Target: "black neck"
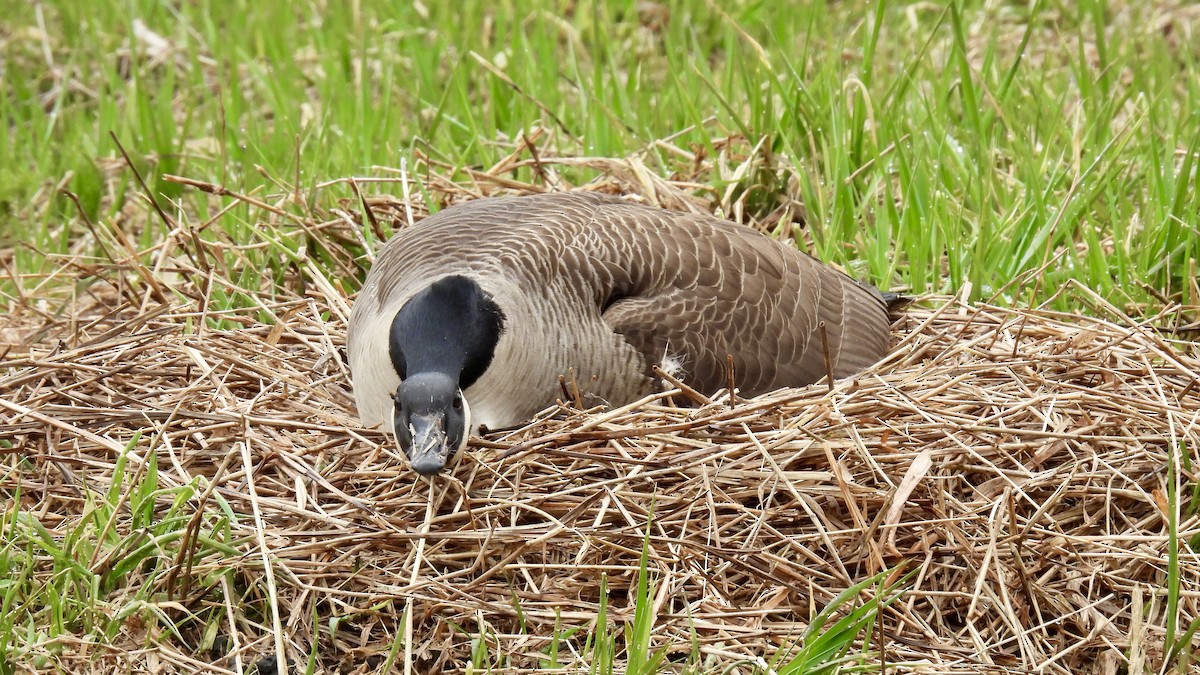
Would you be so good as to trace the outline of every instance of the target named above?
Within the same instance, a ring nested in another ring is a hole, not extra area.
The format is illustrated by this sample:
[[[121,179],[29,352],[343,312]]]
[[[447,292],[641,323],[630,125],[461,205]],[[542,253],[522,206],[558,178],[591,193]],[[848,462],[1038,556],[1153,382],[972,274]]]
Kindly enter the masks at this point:
[[[497,305],[474,280],[461,276],[449,276],[435,282],[412,297],[398,312],[391,326],[389,350],[394,367],[403,380],[411,374],[430,372],[445,373],[459,382],[459,388],[465,390],[479,378],[490,364],[503,327],[504,316]]]

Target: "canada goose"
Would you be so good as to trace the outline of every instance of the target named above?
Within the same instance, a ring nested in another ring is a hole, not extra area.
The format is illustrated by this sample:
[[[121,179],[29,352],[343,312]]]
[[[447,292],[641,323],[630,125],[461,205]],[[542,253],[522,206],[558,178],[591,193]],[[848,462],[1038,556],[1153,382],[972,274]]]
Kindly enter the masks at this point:
[[[365,426],[383,425],[393,432],[418,474],[438,473],[480,424],[493,428],[520,423],[552,403],[561,391],[559,377],[571,371],[592,396],[616,406],[637,399],[655,389],[654,365],[662,365],[699,389],[711,392],[728,385],[727,354],[733,357],[736,385],[747,395],[816,382],[826,374],[825,343],[835,377],[852,374],[877,361],[887,349],[889,322],[881,293],[793,248],[748,228],[713,217],[667,211],[600,194],[576,192],[478,200],[448,208],[396,234],[379,253],[351,313],[347,341],[357,408]],[[824,344],[817,330],[820,321],[826,325]]]

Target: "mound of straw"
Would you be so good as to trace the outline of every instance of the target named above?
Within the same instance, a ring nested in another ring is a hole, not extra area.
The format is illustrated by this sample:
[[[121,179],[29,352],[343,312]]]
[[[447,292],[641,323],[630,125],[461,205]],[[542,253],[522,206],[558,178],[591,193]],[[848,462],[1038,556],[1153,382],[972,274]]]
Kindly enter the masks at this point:
[[[316,269],[304,295],[217,315],[200,303],[159,303],[129,268],[76,266],[106,280],[92,290],[90,310],[69,319],[25,319],[29,329],[0,363],[1,492],[53,534],[69,532],[118,481],[123,509],[110,527],[129,536],[129,486],[156,470],[159,512],[167,512],[180,486],[191,486],[178,539],[162,542],[151,563],[128,572],[100,607],[114,613],[138,592],[153,600],[149,614],[134,614],[106,647],[67,642],[53,655],[60,667],[235,671],[279,650],[301,666],[313,653],[319,672],[377,672],[396,644],[395,666],[419,672],[461,672],[479,638],[506,673],[535,665],[556,634],[594,627],[602,583],[608,588],[610,622],[630,621],[643,541],[649,531],[648,565],[654,585],[652,643],[681,664],[695,650],[703,671],[749,673],[800,637],[814,613],[854,582],[901,564],[917,572],[860,647],[867,660],[892,672],[1164,672],[1168,624],[1181,633],[1200,613],[1200,561],[1188,544],[1200,533],[1194,494],[1200,433],[1200,359],[1185,345],[1117,316],[1109,321],[927,297],[899,313],[889,358],[855,378],[746,399],[722,393],[693,408],[679,389],[617,410],[579,410],[568,400],[524,427],[477,438],[449,473],[424,481],[383,434],[358,427],[342,354],[347,299]],[[82,563],[103,575],[127,552],[113,550]],[[193,266],[178,284],[203,290],[203,271]],[[1170,562],[1170,514],[1177,518],[1179,559]],[[584,645],[581,633],[562,642],[563,662]],[[1180,592],[1173,618],[1167,590],[1175,577]],[[45,560],[31,575],[47,577],[55,567]]]

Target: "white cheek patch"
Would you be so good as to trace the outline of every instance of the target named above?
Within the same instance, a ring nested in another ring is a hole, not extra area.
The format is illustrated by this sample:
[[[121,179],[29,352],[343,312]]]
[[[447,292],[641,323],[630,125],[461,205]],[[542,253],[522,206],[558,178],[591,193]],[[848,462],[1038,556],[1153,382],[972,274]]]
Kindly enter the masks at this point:
[[[460,390],[460,399],[462,402],[462,412],[464,419],[464,429],[461,440],[457,448],[452,449],[455,455],[460,455],[464,450],[468,443],[469,436],[473,434],[476,430],[472,428],[471,410],[467,400]]]

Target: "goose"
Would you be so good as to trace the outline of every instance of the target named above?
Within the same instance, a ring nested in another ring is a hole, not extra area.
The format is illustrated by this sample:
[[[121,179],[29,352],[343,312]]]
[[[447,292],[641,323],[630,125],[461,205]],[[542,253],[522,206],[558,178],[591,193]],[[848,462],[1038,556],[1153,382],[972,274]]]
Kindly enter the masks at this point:
[[[739,391],[747,397],[780,388],[816,383],[831,369],[835,378],[850,375],[877,362],[887,349],[890,322],[882,293],[790,246],[744,226],[709,216],[670,211],[594,192],[563,192],[520,197],[484,198],[449,207],[395,234],[380,250],[350,313],[347,346],[354,396],[362,424],[390,431],[419,475],[436,475],[482,425],[492,429],[519,424],[555,402],[561,393],[560,377],[572,373],[591,399],[616,406],[637,400],[663,385],[652,370],[657,366],[708,393],[728,386],[730,355]]]

